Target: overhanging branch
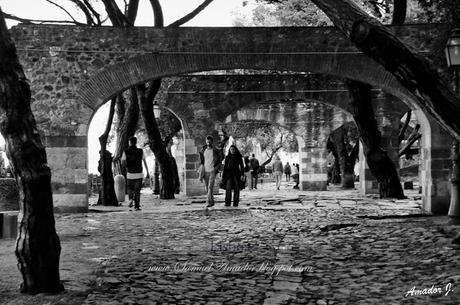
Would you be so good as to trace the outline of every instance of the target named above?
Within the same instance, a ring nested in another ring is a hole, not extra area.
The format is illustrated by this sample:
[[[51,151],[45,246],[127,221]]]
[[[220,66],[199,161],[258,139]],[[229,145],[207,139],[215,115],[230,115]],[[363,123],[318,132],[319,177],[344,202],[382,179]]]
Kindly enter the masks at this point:
[[[203,3],[196,8],[190,13],[186,15],[178,20],[170,24],[168,27],[178,27],[184,24],[192,19],[208,6],[214,0],[205,0]]]

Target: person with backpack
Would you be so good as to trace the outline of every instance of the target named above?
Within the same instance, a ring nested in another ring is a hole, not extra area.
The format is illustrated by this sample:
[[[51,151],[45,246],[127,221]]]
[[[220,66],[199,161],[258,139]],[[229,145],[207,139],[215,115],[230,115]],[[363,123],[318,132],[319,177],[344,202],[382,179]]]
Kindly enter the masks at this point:
[[[129,203],[130,209],[134,203],[135,210],[140,210],[140,192],[142,187],[143,179],[143,169],[142,165],[143,161],[147,171],[147,178],[149,177],[148,170],[144,155],[143,150],[137,147],[137,138],[132,136],[129,140],[129,147],[123,152],[122,159],[122,163],[126,165],[127,171],[127,184]]]
[[[250,189],[257,189],[258,175],[260,164],[259,166],[259,161],[256,159],[254,154],[252,154],[252,156],[250,160],[250,168],[251,178]]]

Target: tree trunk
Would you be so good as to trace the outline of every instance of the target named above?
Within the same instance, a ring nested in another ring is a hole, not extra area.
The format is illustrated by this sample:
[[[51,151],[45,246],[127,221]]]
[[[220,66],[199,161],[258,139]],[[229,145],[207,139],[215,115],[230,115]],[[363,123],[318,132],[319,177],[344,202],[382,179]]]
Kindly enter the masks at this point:
[[[407,8],[407,0],[394,0],[393,10],[392,19],[392,24],[395,25],[399,25],[404,24],[406,18]]]
[[[442,80],[436,70],[425,57],[417,53],[413,53],[406,45],[380,23],[369,16],[350,0],[312,0],[353,43],[365,54],[380,64],[389,72],[406,88],[415,96],[414,100],[420,108],[432,115],[440,125],[444,127],[451,135],[460,141],[460,106],[454,94]]]
[[[329,137],[326,145],[327,149],[331,151],[335,159],[334,169],[332,170],[333,174],[331,178],[331,183],[342,183],[342,188],[354,188],[354,165],[356,161],[358,151],[357,146],[351,147],[350,139],[348,139],[348,134],[351,128],[348,122],[332,132]]]
[[[160,170],[162,181],[160,196],[161,199],[175,199],[174,192],[175,194],[173,171],[172,165],[163,143],[153,111],[153,98],[160,88],[161,80],[156,80],[150,83],[149,90],[154,90],[147,93],[145,85],[141,85],[137,87],[140,106],[141,111],[145,126],[149,141],[149,145],[160,165]]]
[[[359,151],[359,145],[357,142],[356,145],[353,147],[351,151],[345,151],[345,155],[343,175],[344,179],[342,186],[345,188],[354,188],[354,166],[355,166]]]
[[[103,134],[99,137],[99,141],[101,146],[99,164],[98,169],[101,175],[101,189],[99,195],[98,204],[101,204],[105,206],[118,206],[118,202],[115,191],[114,186],[114,181],[112,169],[112,157],[110,152],[106,148],[109,134],[113,120],[115,104],[115,99],[112,99],[110,106],[109,116],[108,117],[105,130]]]
[[[123,153],[128,147],[129,143],[129,138],[135,135],[136,129],[139,119],[139,107],[137,94],[136,90],[133,88],[129,90],[129,100],[127,108],[124,99],[122,95],[117,96],[117,112],[119,120],[118,119],[117,134],[117,142],[115,151],[114,156],[114,162],[118,172],[126,177],[126,169],[122,166],[120,161]],[[122,115],[122,111],[124,111]]]
[[[340,165],[339,160],[337,149],[331,136],[329,136],[326,146],[328,150],[328,151],[332,152],[332,153],[334,157],[334,163],[332,167],[331,172],[330,183],[333,184],[337,184],[341,183],[340,169]]]
[[[47,163],[46,151],[41,141],[30,105],[31,96],[30,88],[16,54],[16,50],[8,31],[0,9],[0,130],[6,142],[7,152],[18,186],[20,198],[19,230],[15,248],[15,253],[18,260],[18,267],[22,276],[21,292],[32,294],[44,292],[49,293],[57,293],[64,289],[60,281],[59,268],[59,261],[61,249],[59,239],[55,229],[51,183],[51,173]]]
[[[379,186],[380,198],[386,198],[388,197],[401,199],[405,198],[396,168],[392,161],[381,147],[381,135],[378,129],[371,103],[371,86],[355,81],[347,81],[350,93],[353,113],[352,113],[358,128],[369,168],[372,173],[378,182]]]
[[[99,196],[97,204],[107,206],[118,206],[118,200],[116,196],[114,185],[114,180],[112,168],[112,157],[110,151],[104,150],[105,154],[100,153],[99,167],[98,168],[100,172],[101,176],[101,189],[99,193]]]

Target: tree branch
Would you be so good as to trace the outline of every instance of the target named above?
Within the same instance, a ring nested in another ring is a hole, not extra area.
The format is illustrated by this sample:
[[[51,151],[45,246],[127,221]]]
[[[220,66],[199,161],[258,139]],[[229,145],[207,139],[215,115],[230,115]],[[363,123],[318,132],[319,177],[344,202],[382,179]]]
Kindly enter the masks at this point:
[[[71,21],[65,20],[42,20],[32,19],[17,17],[17,16],[6,13],[2,13],[5,19],[15,20],[26,24],[41,23],[56,23],[69,24],[82,25],[86,25],[86,24],[78,22]]]
[[[100,14],[96,11],[88,0],[83,0],[84,3],[91,13],[93,14],[97,21],[97,25],[101,26],[104,21],[101,21],[100,16]]]
[[[118,27],[128,27],[132,26],[132,25],[128,19],[124,15],[120,10],[118,6],[114,0],[102,0],[113,26]]]
[[[44,0],[47,2],[53,5],[54,5],[66,13],[74,22],[78,22],[65,8],[58,4],[53,1],[49,0]]]
[[[400,144],[404,138],[405,133],[409,125],[411,119],[411,115],[412,111],[410,109],[407,113],[405,122],[398,135],[398,143]]]
[[[154,26],[157,27],[162,27],[164,26],[164,22],[163,13],[161,5],[158,0],[150,0],[151,5],[154,16]]]
[[[422,135],[418,133],[409,139],[407,143],[400,149],[398,153],[399,157],[403,156],[403,155],[407,154],[411,147],[413,143],[414,143],[421,138]]]
[[[208,6],[214,0],[205,0],[203,3],[196,8],[190,13],[186,15],[178,20],[170,24],[168,27],[178,27],[184,24],[192,19]]]
[[[127,6],[126,17],[132,25],[134,25],[137,15],[138,12],[139,0],[130,0]]]
[[[69,0],[69,1],[77,6],[84,14],[86,18],[87,25],[96,25],[95,20],[94,22],[93,16],[89,9],[88,9],[84,3],[78,0]]]

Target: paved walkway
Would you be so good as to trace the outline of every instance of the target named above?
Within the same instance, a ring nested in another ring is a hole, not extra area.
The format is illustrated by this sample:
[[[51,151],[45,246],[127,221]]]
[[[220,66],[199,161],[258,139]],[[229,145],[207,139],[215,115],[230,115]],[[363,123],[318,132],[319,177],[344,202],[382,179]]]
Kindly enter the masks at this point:
[[[205,210],[203,197],[162,201],[145,189],[142,198],[142,211],[130,211],[128,207],[106,207],[92,206],[89,214],[56,215],[57,227],[62,242],[61,275],[68,292],[57,296],[40,295],[31,297],[19,295],[16,290],[21,280],[15,266],[12,240],[0,240],[0,304],[79,304],[92,305],[139,304],[405,304],[460,304],[459,246],[452,245],[450,241],[460,229],[458,225],[448,224],[448,218],[425,215],[420,207],[419,194],[409,194],[410,199],[393,201],[358,196],[357,191],[304,192],[292,189],[292,184],[285,185],[280,191],[273,191],[273,184],[265,184],[258,190],[244,190],[239,208],[223,208],[223,195],[218,195],[216,207]]]

